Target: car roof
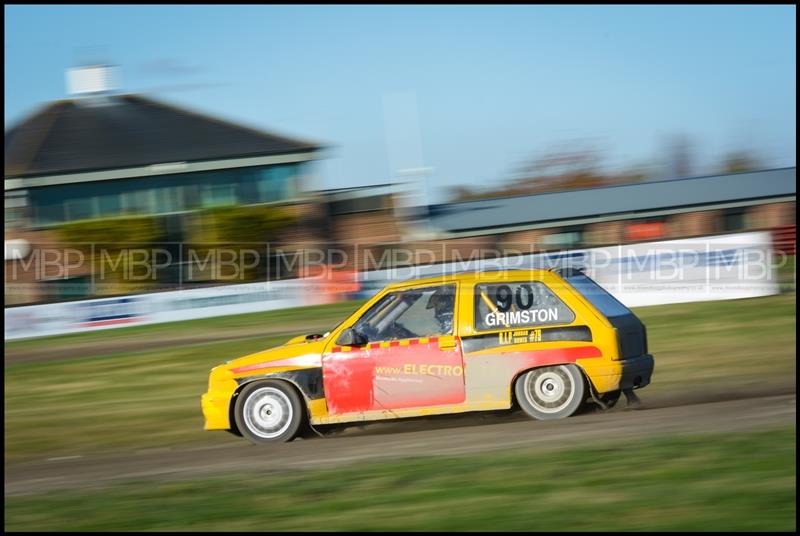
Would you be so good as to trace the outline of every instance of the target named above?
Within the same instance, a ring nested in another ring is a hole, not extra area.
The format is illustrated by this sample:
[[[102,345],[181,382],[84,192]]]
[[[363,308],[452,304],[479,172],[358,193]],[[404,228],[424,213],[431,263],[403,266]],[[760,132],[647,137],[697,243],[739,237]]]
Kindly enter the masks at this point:
[[[413,285],[416,286],[430,284],[440,284],[456,282],[470,282],[491,281],[504,280],[506,275],[514,278],[518,277],[524,279],[540,279],[554,277],[546,274],[557,274],[557,271],[544,269],[493,269],[487,270],[483,270],[467,271],[408,279],[389,284],[386,288],[399,288]]]

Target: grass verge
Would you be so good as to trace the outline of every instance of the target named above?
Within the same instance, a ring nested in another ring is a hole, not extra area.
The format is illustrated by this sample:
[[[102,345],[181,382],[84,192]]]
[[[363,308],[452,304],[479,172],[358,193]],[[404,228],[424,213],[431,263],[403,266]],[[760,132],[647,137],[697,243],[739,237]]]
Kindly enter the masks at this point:
[[[529,531],[694,531],[796,531],[796,430],[792,428],[767,432],[643,439],[619,444],[588,445],[583,448],[560,451],[523,450],[445,458],[421,458],[357,464],[334,469],[224,476],[184,482],[129,482],[104,490],[5,498],[5,530],[80,531],[166,530],[239,531],[245,530],[406,531],[524,530]]]

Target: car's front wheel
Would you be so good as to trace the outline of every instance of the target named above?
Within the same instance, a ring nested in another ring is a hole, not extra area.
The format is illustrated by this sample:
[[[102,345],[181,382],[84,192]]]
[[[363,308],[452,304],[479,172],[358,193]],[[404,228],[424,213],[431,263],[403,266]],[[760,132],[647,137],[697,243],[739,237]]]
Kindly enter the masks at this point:
[[[301,399],[295,390],[285,382],[268,380],[260,382],[256,382],[246,386],[239,395],[236,402],[235,421],[240,432],[251,441],[255,443],[286,442],[291,441],[297,434],[302,422],[303,414],[303,407]]]
[[[557,419],[571,416],[578,410],[584,401],[585,395],[585,387],[583,375],[576,365],[559,365],[534,369],[520,376],[515,385],[515,392],[517,400],[523,410],[531,417],[541,420]]]

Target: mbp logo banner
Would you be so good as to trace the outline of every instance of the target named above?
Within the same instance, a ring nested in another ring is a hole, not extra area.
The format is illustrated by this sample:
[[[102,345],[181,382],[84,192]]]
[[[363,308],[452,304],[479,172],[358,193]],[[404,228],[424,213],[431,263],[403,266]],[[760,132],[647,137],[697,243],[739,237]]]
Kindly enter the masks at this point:
[[[628,307],[674,303],[756,297],[776,294],[779,290],[775,268],[787,259],[773,253],[769,231],[728,235],[540,253],[494,251],[487,258],[486,251],[468,244],[452,254],[445,241],[426,251],[419,248],[386,248],[381,256],[357,255],[371,266],[383,259],[393,267],[378,269],[352,269],[355,255],[337,249],[337,265],[348,269],[333,270],[325,263],[330,262],[331,255],[303,255],[292,259],[301,277],[251,283],[204,286],[200,288],[144,293],[140,291],[119,297],[5,308],[5,340],[118,327],[136,323],[156,323],[298,307],[351,299],[365,299],[380,291],[388,283],[419,277],[446,275],[466,271],[491,270],[579,268]],[[499,324],[510,328],[536,326],[562,322],[567,314],[556,301],[548,298],[546,289],[509,279],[507,287],[486,288],[478,316],[487,326]],[[29,282],[7,283],[7,294],[16,285],[24,290]],[[521,313],[510,316],[506,308],[512,301]],[[414,262],[410,265],[394,265],[397,259]],[[79,271],[85,266],[71,263],[70,270]],[[142,277],[152,278],[153,270],[143,270]],[[106,283],[93,280],[91,286],[96,288]],[[81,275],[69,272],[59,276],[65,278]]]
[[[628,307],[697,301],[718,300],[764,296],[778,293],[776,267],[786,260],[773,254],[770,233],[757,232],[713,237],[706,237],[651,243],[632,244],[591,250],[591,260],[586,267],[586,273]]]

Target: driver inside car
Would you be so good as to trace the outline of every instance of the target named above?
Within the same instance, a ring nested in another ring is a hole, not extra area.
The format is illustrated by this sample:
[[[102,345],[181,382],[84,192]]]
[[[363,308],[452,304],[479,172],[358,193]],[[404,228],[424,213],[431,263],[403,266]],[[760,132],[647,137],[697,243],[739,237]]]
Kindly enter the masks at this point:
[[[438,332],[431,335],[445,335],[450,334],[453,328],[454,304],[454,295],[451,288],[447,287],[442,287],[432,294],[425,309],[434,309],[435,320],[438,325]]]
[[[452,334],[454,318],[454,288],[450,285],[432,290],[415,290],[399,293],[386,297],[385,301],[376,304],[374,311],[367,314],[353,328],[367,341],[397,340],[411,338]]]

